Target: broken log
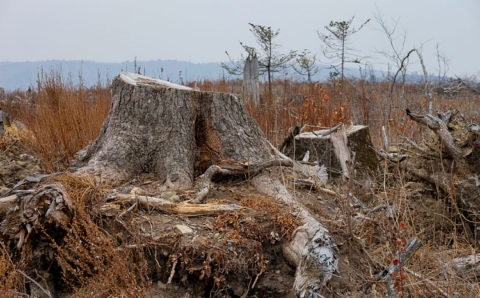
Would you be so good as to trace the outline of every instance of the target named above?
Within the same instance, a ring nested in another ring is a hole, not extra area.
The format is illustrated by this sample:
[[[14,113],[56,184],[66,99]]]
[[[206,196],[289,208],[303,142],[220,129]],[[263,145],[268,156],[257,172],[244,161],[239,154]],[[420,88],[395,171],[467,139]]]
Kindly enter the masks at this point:
[[[266,173],[262,173],[252,179],[252,185],[257,188],[260,192],[273,197],[278,201],[293,208],[304,225],[298,227],[295,231],[290,242],[286,243],[283,248],[284,257],[292,264],[296,267],[294,289],[298,297],[322,297],[321,294],[322,289],[337,269],[338,261],[336,254],[336,245],[326,229],[310,214],[304,206],[291,196],[285,187],[277,178],[270,174]]]
[[[369,132],[368,127],[359,125],[345,127],[345,131],[338,125],[332,129],[301,133],[294,138],[295,142],[285,147],[284,152],[286,155],[300,161],[308,150],[310,153],[310,160],[317,161],[319,165],[325,165],[331,175],[345,173],[346,164],[345,161],[349,160],[348,156],[355,155],[355,164],[354,168],[359,175],[376,173],[378,166],[378,160],[372,144]],[[346,135],[346,142],[344,142],[349,151],[336,149],[340,147],[334,143],[334,139],[342,139],[344,133]],[[337,150],[338,154],[342,153],[342,157],[337,156]]]

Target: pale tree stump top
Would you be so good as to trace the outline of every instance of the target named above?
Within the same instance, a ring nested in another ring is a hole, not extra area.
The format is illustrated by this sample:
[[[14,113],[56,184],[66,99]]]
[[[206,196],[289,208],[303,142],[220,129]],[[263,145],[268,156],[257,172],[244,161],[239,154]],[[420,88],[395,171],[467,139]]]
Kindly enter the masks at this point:
[[[144,76],[139,74],[128,72],[122,72],[120,75],[120,79],[126,83],[135,86],[142,85],[146,85],[154,87],[163,87],[176,89],[183,90],[187,90],[192,91],[193,89],[189,87],[177,84],[162,80]]]

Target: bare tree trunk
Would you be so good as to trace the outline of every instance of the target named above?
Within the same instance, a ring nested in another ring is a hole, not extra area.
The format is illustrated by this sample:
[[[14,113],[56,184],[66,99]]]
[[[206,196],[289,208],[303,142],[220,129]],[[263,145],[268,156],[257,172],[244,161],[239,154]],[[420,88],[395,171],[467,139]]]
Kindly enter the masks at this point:
[[[77,154],[74,166],[81,166],[80,172],[93,172],[96,176],[113,184],[126,180],[139,173],[153,173],[164,180],[166,184],[184,188],[191,188],[194,175],[199,175],[211,165],[223,159],[257,162],[273,158],[268,141],[237,97],[222,93],[194,91],[190,88],[161,81],[130,73],[123,73],[112,82],[112,102],[109,114],[104,123],[97,139]]]

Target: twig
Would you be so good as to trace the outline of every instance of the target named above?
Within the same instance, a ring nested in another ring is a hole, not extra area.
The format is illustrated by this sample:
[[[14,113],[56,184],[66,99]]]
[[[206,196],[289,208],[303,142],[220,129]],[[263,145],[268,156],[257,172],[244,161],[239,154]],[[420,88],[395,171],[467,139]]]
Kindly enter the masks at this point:
[[[337,194],[337,193],[333,191],[326,188],[321,187],[316,181],[308,179],[297,179],[294,181],[296,185],[310,187],[312,187],[318,191],[321,192],[334,196],[338,195]]]
[[[178,260],[179,259],[175,259],[174,263],[173,264],[171,272],[167,282],[167,284],[170,284],[172,282],[175,272],[176,267]]]
[[[322,137],[327,136],[331,134],[337,130],[344,125],[342,124],[344,123],[340,123],[335,126],[326,130],[320,132],[312,131],[313,134],[318,137]]]
[[[208,168],[204,174],[203,182],[202,187],[195,197],[190,203],[198,204],[203,202],[206,197],[213,186],[212,178],[218,174],[226,176],[241,175],[246,175],[251,178],[259,173],[263,170],[270,167],[277,166],[286,166],[290,167],[293,166],[293,162],[289,159],[275,159],[252,165],[245,166],[240,168],[223,168],[217,165],[213,165]]]
[[[18,272],[33,283],[41,290],[50,298],[54,298],[53,297],[49,291],[45,289],[36,281],[32,278],[27,275],[22,271],[18,269],[15,270]]]
[[[411,274],[420,279],[421,279],[427,283],[438,291],[444,296],[447,297],[451,297],[450,295],[441,289],[437,286],[430,280],[426,278],[420,274],[413,271],[405,267],[403,267],[403,270]]]

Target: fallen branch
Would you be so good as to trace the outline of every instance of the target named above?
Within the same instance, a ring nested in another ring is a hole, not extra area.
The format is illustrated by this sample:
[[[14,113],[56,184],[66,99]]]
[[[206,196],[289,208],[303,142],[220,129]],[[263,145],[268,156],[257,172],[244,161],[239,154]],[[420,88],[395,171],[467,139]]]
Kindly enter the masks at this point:
[[[231,168],[221,167],[217,165],[213,165],[208,168],[204,174],[203,182],[202,187],[196,196],[190,203],[198,204],[202,203],[206,197],[213,186],[212,178],[216,175],[232,176],[237,175],[246,175],[249,177],[255,176],[263,170],[270,167],[276,166],[280,166],[293,167],[293,162],[289,159],[275,159],[252,165],[245,165],[241,167],[234,168],[234,167]]]
[[[193,204],[186,202],[176,204],[164,199],[154,197],[133,195],[131,194],[114,194],[109,197],[109,200],[113,200],[114,202],[126,204],[132,204],[136,203],[141,208],[158,210],[170,213],[179,214],[187,216],[217,215],[222,213],[242,210],[244,207],[234,204],[224,205],[226,204]]]
[[[336,131],[341,127],[343,126],[343,123],[340,123],[335,126],[326,130],[318,131],[312,131],[313,134],[318,137],[324,137],[329,135]]]
[[[434,116],[430,115],[419,115],[412,113],[407,108],[406,112],[409,117],[413,120],[427,127],[435,132],[448,155],[453,158],[457,165],[458,171],[461,173],[466,173],[467,165],[464,158],[464,152],[456,145],[454,140],[448,129],[447,123],[448,125],[449,115],[452,113],[448,111],[442,115],[443,120]]]
[[[321,192],[325,193],[329,195],[335,196],[338,194],[337,193],[333,191],[326,188],[321,187],[316,181],[308,179],[296,179],[295,182],[296,185],[305,187],[309,187]]]

